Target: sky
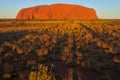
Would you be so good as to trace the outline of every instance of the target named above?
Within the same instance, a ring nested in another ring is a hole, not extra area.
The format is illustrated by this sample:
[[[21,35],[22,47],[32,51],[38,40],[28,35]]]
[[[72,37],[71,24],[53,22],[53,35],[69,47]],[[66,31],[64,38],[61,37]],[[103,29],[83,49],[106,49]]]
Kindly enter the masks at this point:
[[[34,6],[42,5],[51,4],[59,3],[74,4],[81,5],[86,7],[93,8],[96,10],[97,16],[101,19],[120,19],[120,0],[0,0],[0,18],[15,18],[20,9]]]

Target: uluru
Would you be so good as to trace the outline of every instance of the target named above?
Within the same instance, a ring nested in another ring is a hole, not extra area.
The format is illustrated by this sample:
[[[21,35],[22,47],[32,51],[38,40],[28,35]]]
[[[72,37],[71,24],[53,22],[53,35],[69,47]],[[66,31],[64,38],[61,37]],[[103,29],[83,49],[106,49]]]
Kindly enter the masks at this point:
[[[43,5],[37,6],[26,8],[21,9],[18,13],[16,17],[18,19],[69,19],[67,20],[74,19],[98,19],[96,12],[93,8],[88,8],[80,5],[68,4],[52,4],[50,5]]]

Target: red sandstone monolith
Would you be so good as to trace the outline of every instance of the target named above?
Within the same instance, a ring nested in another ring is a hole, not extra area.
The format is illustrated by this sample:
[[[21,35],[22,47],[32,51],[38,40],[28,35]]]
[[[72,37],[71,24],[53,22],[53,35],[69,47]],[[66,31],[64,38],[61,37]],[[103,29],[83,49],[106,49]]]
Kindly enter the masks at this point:
[[[98,19],[97,14],[96,16],[96,11],[94,9],[85,7],[84,6],[69,4],[54,4],[50,5],[44,5],[38,6],[27,8],[21,9],[17,15],[16,18],[19,19]]]

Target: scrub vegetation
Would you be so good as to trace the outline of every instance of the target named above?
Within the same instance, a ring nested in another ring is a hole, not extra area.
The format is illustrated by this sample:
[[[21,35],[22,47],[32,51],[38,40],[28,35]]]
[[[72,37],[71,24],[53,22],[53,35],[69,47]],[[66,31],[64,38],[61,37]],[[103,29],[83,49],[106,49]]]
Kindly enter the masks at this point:
[[[37,79],[31,79],[33,78],[37,75],[41,75],[43,76],[36,77],[41,79],[38,79],[37,80],[119,80],[120,70],[120,20],[83,20],[61,21],[58,20],[56,21],[52,21],[46,20],[48,21],[36,20],[0,20],[0,80],[35,80]],[[40,74],[39,72],[42,71],[45,70],[44,75]],[[50,66],[52,63],[54,66],[52,70]],[[37,65],[41,64],[43,68],[42,69]],[[44,79],[40,78],[42,77],[46,79]],[[38,72],[38,73],[35,72],[38,71]]]

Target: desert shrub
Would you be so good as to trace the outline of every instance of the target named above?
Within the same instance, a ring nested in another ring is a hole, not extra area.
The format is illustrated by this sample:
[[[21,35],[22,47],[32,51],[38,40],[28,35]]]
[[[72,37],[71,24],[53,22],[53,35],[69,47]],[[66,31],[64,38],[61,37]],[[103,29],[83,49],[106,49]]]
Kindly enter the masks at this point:
[[[53,66],[52,64],[50,69],[49,71],[48,66],[45,66],[41,64],[39,65],[38,66],[38,71],[31,71],[31,73],[29,75],[29,80],[56,80],[54,75],[53,75],[51,71],[52,71]]]
[[[11,74],[10,73],[7,73],[3,74],[2,78],[5,79],[7,79],[11,78]]]
[[[120,63],[120,57],[119,56],[115,56],[113,59],[114,62],[116,63]]]
[[[0,25],[0,65],[2,65],[7,62],[8,66],[7,67],[3,66],[3,70],[0,68],[4,73],[9,73],[13,71],[13,70],[8,63],[13,63],[14,61],[17,62],[12,65],[16,68],[15,72],[19,72],[22,70],[28,69],[32,66],[39,62],[54,60],[58,59],[62,60],[67,63],[67,65],[73,66],[77,64],[78,65],[80,65],[86,69],[90,69],[96,71],[114,70],[115,71],[120,72],[120,67],[119,62],[120,64],[120,59],[119,55],[115,55],[120,52],[120,27],[120,22],[118,21],[108,21],[104,20],[96,21],[91,20],[72,22],[74,21],[68,21],[60,23],[54,23],[48,22],[42,23],[38,21],[33,21],[32,23],[32,19],[30,22],[25,20],[11,22],[3,20],[3,21]],[[36,75],[35,71],[36,69],[32,68],[35,70],[30,73]],[[14,64],[18,63],[19,64],[15,65]],[[24,67],[21,69],[20,67],[21,67]],[[111,25],[113,24],[114,26]],[[76,53],[78,52],[79,54]]]

